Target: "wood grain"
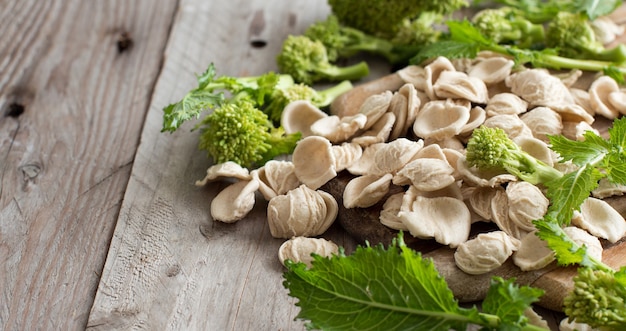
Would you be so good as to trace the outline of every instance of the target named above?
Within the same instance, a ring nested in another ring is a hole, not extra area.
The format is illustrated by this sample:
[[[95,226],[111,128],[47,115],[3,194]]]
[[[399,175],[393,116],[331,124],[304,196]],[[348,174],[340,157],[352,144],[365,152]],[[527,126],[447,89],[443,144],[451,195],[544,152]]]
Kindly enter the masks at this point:
[[[275,69],[275,57],[288,33],[300,33],[315,20],[325,18],[328,12],[325,2],[297,1],[250,1],[246,0],[214,1],[186,0],[181,3],[166,51],[166,60],[152,100],[128,187],[105,267],[89,320],[89,329],[230,330],[295,330],[304,328],[301,323],[292,321],[298,311],[282,286],[282,268],[277,258],[277,250],[282,240],[272,238],[265,220],[266,203],[259,200],[250,216],[234,225],[211,221],[208,202],[225,184],[213,184],[203,188],[195,188],[193,182],[204,177],[209,161],[205,155],[197,150],[197,133],[190,133],[191,123],[174,134],[161,133],[163,107],[179,99],[194,86],[194,74],[202,72],[212,61],[219,74],[235,76],[257,75]]]
[[[176,8],[176,1],[163,1],[156,7],[152,1],[79,1],[0,0],[0,140],[0,330],[79,330],[85,328],[133,162],[149,100],[162,60],[162,52]]]

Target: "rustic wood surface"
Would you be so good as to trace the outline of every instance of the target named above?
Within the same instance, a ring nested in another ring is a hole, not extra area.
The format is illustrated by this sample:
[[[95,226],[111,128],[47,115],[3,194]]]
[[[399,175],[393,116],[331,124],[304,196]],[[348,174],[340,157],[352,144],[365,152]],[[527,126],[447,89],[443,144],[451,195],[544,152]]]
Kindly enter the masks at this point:
[[[169,0],[165,1],[135,0],[67,1],[0,0],[0,117],[0,330],[130,330],[301,330],[304,324],[293,320],[298,311],[282,286],[282,268],[275,254],[282,240],[271,238],[265,219],[265,203],[260,199],[251,215],[244,221],[229,225],[211,221],[208,202],[223,186],[194,187],[194,181],[203,177],[210,161],[197,150],[197,133],[190,133],[191,123],[175,134],[161,134],[162,107],[177,100],[195,85],[194,75],[203,71],[212,61],[220,74],[236,76],[255,75],[275,69],[275,57],[286,34],[302,32],[313,21],[324,18],[329,10],[325,1],[283,0]],[[355,242],[338,228],[332,228],[327,236],[350,251]],[[373,76],[385,73],[388,68],[380,65]]]
[[[152,0],[128,1],[124,0],[80,1],[0,0],[0,142],[0,330],[71,330],[85,328],[131,170],[148,106],[163,58],[163,52],[176,10],[177,1],[161,1],[157,7]]]
[[[230,330],[289,330],[302,329],[302,323],[294,321],[297,309],[282,286],[282,267],[277,258],[277,249],[283,241],[271,237],[265,218],[265,203],[261,200],[247,219],[234,224],[224,224],[212,221],[209,214],[209,201],[221,187],[217,186],[197,188],[192,184],[203,177],[209,162],[205,154],[197,151],[197,135],[189,132],[191,124],[171,135],[160,133],[163,106],[178,100],[195,85],[194,74],[202,72],[210,62],[214,62],[219,74],[238,76],[257,75],[275,69],[275,57],[288,33],[300,33],[314,21],[326,17],[328,10],[325,1],[264,1],[232,0],[228,1],[181,1],[165,52],[165,62],[154,92],[141,140],[105,267],[89,320],[89,328],[107,330],[113,329]]]

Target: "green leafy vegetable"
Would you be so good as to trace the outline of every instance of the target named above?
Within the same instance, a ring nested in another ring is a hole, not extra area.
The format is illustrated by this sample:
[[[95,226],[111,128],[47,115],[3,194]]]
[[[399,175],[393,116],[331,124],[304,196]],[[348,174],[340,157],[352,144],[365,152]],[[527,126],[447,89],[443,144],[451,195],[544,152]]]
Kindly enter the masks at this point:
[[[613,127],[609,129],[609,139],[606,140],[591,131],[587,131],[584,135],[584,140],[580,141],[570,140],[562,136],[550,136],[550,145],[552,150],[559,154],[561,162],[571,161],[579,168],[554,181],[546,183],[548,188],[547,195],[552,202],[547,214],[561,224],[569,224],[574,210],[578,210],[583,201],[587,198],[592,190],[596,188],[599,180],[605,177],[611,182],[617,184],[626,184],[626,178],[626,132],[626,117],[613,121]]]
[[[522,287],[517,286],[514,282],[515,278],[506,280],[500,277],[494,277],[491,282],[487,295],[482,304],[482,309],[484,313],[492,314],[499,317],[500,321],[499,330],[514,330],[519,329],[519,326],[528,323],[528,319],[524,314],[525,310],[529,308],[531,304],[537,301],[539,297],[543,295],[543,290],[526,286]]]
[[[316,255],[310,269],[302,263],[287,262],[288,271],[284,275],[284,286],[290,291],[290,295],[299,299],[298,305],[301,309],[297,318],[309,320],[309,327],[330,330],[464,330],[468,324],[482,325],[487,330],[544,330],[528,323],[522,312],[537,300],[543,291],[515,285],[512,280],[495,279],[485,301],[489,313],[479,312],[477,308],[461,308],[443,278],[439,275],[431,260],[422,258],[421,254],[405,246],[401,235],[386,250],[382,245],[359,247],[349,256],[342,254],[328,258]]]
[[[195,128],[201,128],[199,148],[208,152],[209,156],[217,163],[232,161],[246,167],[260,166],[277,156],[292,153],[297,142],[302,137],[300,132],[287,134],[280,123],[282,111],[289,102],[300,100],[306,100],[318,107],[328,106],[336,97],[352,88],[352,83],[347,80],[320,91],[304,84],[296,84],[291,75],[269,72],[259,76],[247,77],[216,76],[214,64],[210,64],[207,70],[197,78],[199,86],[192,90],[180,101],[164,108],[162,132],[174,132],[186,121],[198,117],[205,112],[209,112]]]
[[[208,108],[214,107],[220,104],[224,101],[224,97],[223,93],[214,93],[210,90],[205,90],[206,86],[212,81],[215,76],[215,68],[211,64],[208,69],[201,75],[197,78],[198,82],[198,87],[192,90],[179,102],[171,104],[164,108],[164,114],[163,118],[164,122],[162,131],[168,131],[173,132],[184,122],[193,118],[198,118],[201,112]]]
[[[229,99],[231,100],[244,97],[254,101],[258,105],[262,105],[275,89],[279,89],[294,84],[293,78],[288,75],[281,75],[271,72],[259,76],[251,77],[240,77],[222,76],[216,77],[215,65],[211,63],[205,72],[198,77],[198,87],[190,91],[179,102],[171,104],[164,108],[163,123],[162,132],[173,132],[179,128],[185,121],[195,118],[199,118],[204,111],[215,108],[220,106]],[[224,96],[226,91],[229,95],[228,97]]]

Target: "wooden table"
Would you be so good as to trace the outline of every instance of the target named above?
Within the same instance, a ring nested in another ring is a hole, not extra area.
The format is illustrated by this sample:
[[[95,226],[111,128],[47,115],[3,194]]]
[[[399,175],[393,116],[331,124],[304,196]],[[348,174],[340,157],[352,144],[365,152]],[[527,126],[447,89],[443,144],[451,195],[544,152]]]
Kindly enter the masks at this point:
[[[214,62],[219,73],[236,76],[259,74],[276,69],[275,56],[288,33],[300,33],[314,21],[325,17],[329,11],[325,1],[177,0],[115,0],[80,1],[0,0],[0,209],[0,330],[77,330],[81,329],[218,330],[292,330],[301,328],[301,323],[292,321],[297,311],[282,286],[282,268],[275,254],[282,240],[273,239],[263,219],[264,205],[259,203],[251,220],[230,225],[212,222],[207,203],[220,187],[195,188],[194,181],[203,177],[210,162],[205,154],[197,151],[197,134],[189,134],[190,125],[174,135],[161,133],[162,107],[181,98],[195,83],[195,75]]]
[[[204,176],[210,160],[197,149],[197,133],[189,133],[190,123],[174,135],[161,133],[162,107],[179,99],[195,85],[194,74],[202,72],[212,61],[220,74],[236,76],[255,75],[276,69],[275,57],[285,36],[298,33],[330,12],[325,0],[162,0],[82,0],[0,0],[0,301],[0,330],[110,330],[114,329],[179,330],[303,330],[302,322],[293,320],[298,310],[282,285],[282,268],[276,256],[281,240],[272,238],[264,218],[266,203],[259,201],[250,218],[231,225],[211,221],[208,202],[223,187],[196,188],[193,183]],[[330,237],[340,245],[351,248],[355,243],[340,231],[331,231]]]

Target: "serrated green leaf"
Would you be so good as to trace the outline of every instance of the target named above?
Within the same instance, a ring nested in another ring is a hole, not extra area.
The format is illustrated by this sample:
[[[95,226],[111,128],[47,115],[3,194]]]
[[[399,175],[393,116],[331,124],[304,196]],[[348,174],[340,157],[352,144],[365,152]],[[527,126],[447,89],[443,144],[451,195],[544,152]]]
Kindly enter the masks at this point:
[[[576,264],[583,266],[592,267],[597,264],[587,253],[586,246],[580,246],[569,237],[558,223],[553,219],[547,217],[543,219],[534,221],[534,224],[537,229],[537,236],[538,236],[547,243],[548,247],[555,252],[555,256],[559,265],[566,266]]]
[[[287,264],[289,269],[284,275],[284,286],[290,290],[290,295],[299,299],[297,305],[301,308],[297,318],[309,320],[311,327],[329,330],[447,330],[451,328],[463,329],[473,315],[477,320],[478,313],[475,308],[470,310],[460,308],[444,279],[439,276],[431,261],[401,244],[393,244],[386,250],[380,245],[373,247],[358,247],[352,255],[344,257],[335,256],[329,259],[316,256],[311,269],[307,269],[304,264]]]
[[[162,133],[167,131],[171,132],[175,131],[181,124],[190,119],[199,118],[200,114],[206,110],[221,105],[224,101],[224,97],[223,93],[215,93],[204,90],[195,89],[189,92],[181,101],[169,105],[163,109],[163,124]]]
[[[614,120],[612,126],[608,129],[609,137],[609,141],[612,145],[617,146],[622,150],[626,150],[626,118],[622,117]]]
[[[500,330],[508,329],[513,330],[519,330],[521,325],[527,324],[528,320],[523,313],[526,309],[530,308],[532,303],[537,302],[544,292],[543,290],[526,286],[521,287],[514,283],[515,279],[511,279],[505,280],[499,277],[494,277],[491,282],[490,287],[482,304],[483,312],[498,316],[502,322]]]
[[[461,42],[470,43],[474,43],[480,45],[489,45],[495,43],[491,40],[487,39],[469,20],[466,19],[461,21],[451,20],[447,21],[446,24],[448,28],[450,36],[450,39]]]
[[[607,158],[607,162],[610,166],[605,169],[607,178],[611,183],[621,185],[626,185],[626,158],[623,154],[611,153]]]
[[[587,131],[584,135],[585,139],[581,141],[568,139],[561,135],[553,136],[549,136],[550,144],[550,148],[554,151],[558,153],[563,162],[571,160],[574,164],[581,166],[591,163],[597,164],[601,160],[608,154],[611,147],[609,143],[602,138],[591,131]]]
[[[207,69],[202,74],[197,77],[198,85],[198,89],[203,89],[210,83],[214,80],[216,74],[215,67],[213,63],[211,63]]]
[[[558,179],[550,181],[546,184],[548,189],[546,195],[551,201],[547,214],[551,216],[557,221],[559,225],[566,225],[570,223],[575,210],[579,210],[581,205],[589,195],[591,191],[597,187],[599,181],[604,175],[594,167],[588,166],[583,166],[577,170],[569,173]]]
[[[442,56],[450,59],[463,58],[474,58],[481,49],[475,44],[466,42],[451,40],[446,40],[424,46],[418,53],[417,55],[410,60],[411,63],[416,64],[420,64],[427,60]]]

